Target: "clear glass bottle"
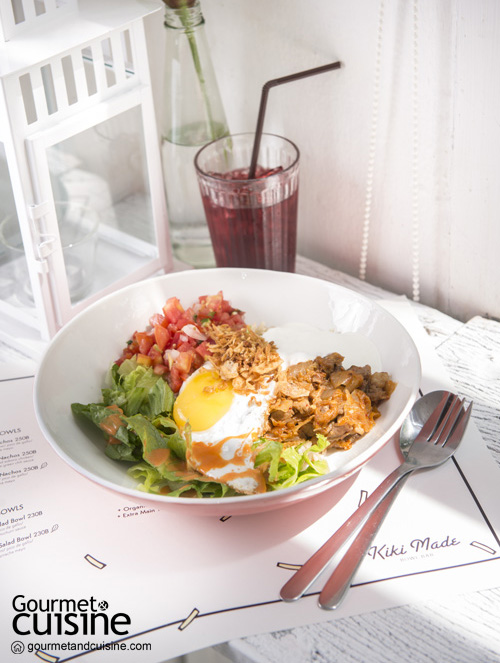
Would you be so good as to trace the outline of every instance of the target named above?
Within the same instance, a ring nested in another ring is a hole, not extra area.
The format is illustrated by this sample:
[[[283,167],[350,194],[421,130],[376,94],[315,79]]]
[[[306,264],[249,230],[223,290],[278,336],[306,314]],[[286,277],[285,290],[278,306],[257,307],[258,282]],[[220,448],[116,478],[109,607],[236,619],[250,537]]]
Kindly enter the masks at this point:
[[[180,259],[195,267],[209,267],[215,264],[211,243],[194,166],[194,158],[200,147],[213,140],[229,134],[227,123],[214,71],[204,28],[204,21],[199,0],[165,0],[166,53],[162,134],[162,161],[172,242],[175,255]]]

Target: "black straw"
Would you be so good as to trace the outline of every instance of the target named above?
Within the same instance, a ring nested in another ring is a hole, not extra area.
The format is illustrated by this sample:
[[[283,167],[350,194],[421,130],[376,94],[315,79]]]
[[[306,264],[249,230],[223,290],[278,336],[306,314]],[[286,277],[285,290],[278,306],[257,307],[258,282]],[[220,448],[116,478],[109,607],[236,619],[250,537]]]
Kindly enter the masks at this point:
[[[270,89],[282,84],[298,80],[314,75],[319,74],[340,68],[343,64],[340,61],[296,73],[271,80],[265,83],[262,89],[260,104],[250,167],[248,179],[254,179],[256,172],[257,162],[263,128],[268,96]]]

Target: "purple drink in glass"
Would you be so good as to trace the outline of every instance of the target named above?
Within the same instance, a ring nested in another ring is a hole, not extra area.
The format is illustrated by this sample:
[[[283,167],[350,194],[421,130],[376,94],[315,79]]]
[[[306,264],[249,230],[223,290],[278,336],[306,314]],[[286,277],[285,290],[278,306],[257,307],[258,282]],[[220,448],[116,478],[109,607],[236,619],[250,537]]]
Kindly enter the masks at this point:
[[[254,179],[248,179],[248,168],[255,134],[242,134],[217,140],[201,149],[195,160],[203,203],[218,267],[250,267],[293,272],[295,268],[297,229],[298,180],[299,152],[294,144],[283,138],[263,133],[259,164]]]

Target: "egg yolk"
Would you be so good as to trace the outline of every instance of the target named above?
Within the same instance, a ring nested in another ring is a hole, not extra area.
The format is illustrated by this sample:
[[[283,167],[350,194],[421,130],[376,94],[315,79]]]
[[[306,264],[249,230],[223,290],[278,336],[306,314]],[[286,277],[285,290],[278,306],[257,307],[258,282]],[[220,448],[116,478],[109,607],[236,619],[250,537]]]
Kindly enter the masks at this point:
[[[210,370],[201,370],[189,380],[179,394],[174,404],[173,417],[177,425],[182,429],[188,420],[193,431],[203,431],[209,429],[229,411],[234,395],[232,387],[230,383],[222,381],[218,374]]]

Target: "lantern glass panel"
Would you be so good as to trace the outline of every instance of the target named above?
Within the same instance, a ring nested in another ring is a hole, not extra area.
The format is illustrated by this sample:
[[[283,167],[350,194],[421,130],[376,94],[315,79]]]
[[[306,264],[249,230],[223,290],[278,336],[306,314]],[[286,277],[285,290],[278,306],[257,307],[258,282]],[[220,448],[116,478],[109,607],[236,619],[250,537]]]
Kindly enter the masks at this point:
[[[104,288],[146,265],[158,257],[158,252],[147,166],[141,108],[134,107],[47,148],[47,161],[72,303]],[[65,248],[69,241],[65,238],[70,224],[79,224],[80,255],[71,257]],[[78,264],[84,259],[85,274],[77,275]],[[86,287],[80,287],[78,281],[80,277],[89,282]]]
[[[17,280],[18,266],[25,262],[20,237],[20,232],[11,180],[8,167],[4,143],[0,142],[0,301],[15,305],[25,305],[24,301],[20,302],[17,296],[19,284]],[[11,237],[10,226],[13,236],[19,239],[21,251],[14,251],[10,241]],[[28,302],[33,305],[32,301]]]

